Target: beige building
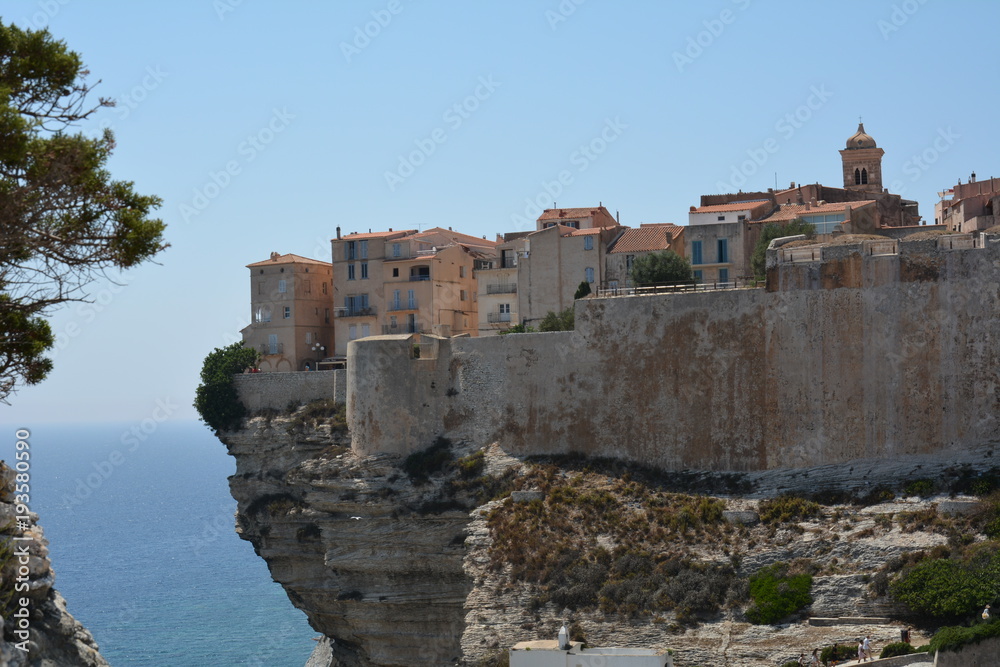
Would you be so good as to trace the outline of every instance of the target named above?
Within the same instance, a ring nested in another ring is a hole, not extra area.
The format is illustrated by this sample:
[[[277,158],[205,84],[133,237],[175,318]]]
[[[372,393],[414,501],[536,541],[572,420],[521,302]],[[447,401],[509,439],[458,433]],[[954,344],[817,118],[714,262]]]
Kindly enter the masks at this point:
[[[960,183],[945,191],[938,193],[941,199],[935,206],[935,224],[943,224],[948,231],[968,233],[976,233],[999,224],[996,212],[1000,206],[1000,178],[991,178],[985,181],[977,181],[973,172],[967,184]]]
[[[332,352],[334,331],[332,313],[332,268],[330,263],[290,254],[280,255],[273,251],[269,259],[249,265],[251,284],[251,324],[242,330],[244,345],[258,350],[262,356],[259,366],[261,371],[290,371],[315,370],[319,361]]]
[[[642,223],[639,228],[626,228],[609,247],[606,258],[605,282],[601,285],[612,289],[632,286],[631,277],[631,268],[635,258],[670,249],[682,257],[686,255],[684,239],[686,227],[668,223]]]
[[[525,239],[531,232],[519,232],[505,235],[502,240],[498,239],[495,260],[488,266],[476,271],[477,284],[478,326],[480,336],[495,334],[521,323],[518,300],[518,269],[519,259],[523,257],[526,245]]]
[[[334,287],[335,355],[344,356],[349,341],[373,335],[428,332],[441,335],[476,334],[478,317],[475,270],[489,265],[494,257],[496,243],[441,228],[436,228],[421,232],[412,230],[349,234],[332,240]]]

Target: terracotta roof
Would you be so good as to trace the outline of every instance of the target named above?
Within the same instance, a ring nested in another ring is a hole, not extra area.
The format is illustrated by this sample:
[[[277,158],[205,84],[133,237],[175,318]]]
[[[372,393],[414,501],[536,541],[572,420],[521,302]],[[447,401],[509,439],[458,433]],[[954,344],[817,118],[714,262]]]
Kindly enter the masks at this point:
[[[658,224],[642,225],[638,228],[627,229],[618,239],[608,253],[625,253],[648,252],[669,249],[673,239],[683,232],[683,228],[679,226],[668,223],[666,224]]]
[[[727,212],[747,210],[751,210],[765,203],[769,203],[770,200],[752,200],[716,205],[702,206],[694,208],[691,212],[696,213]]]
[[[786,204],[780,205],[779,210],[761,219],[750,220],[751,223],[762,223],[788,221],[807,215],[830,214],[843,211],[849,206],[853,211],[876,203],[876,200],[862,200],[860,201],[831,203],[810,205],[807,210],[806,204]]]
[[[591,217],[596,215],[603,210],[604,214],[611,215],[603,206],[600,207],[576,208],[565,208],[547,209],[539,216],[538,221],[549,220],[554,220],[570,218],[578,218]]]
[[[306,264],[315,264],[327,266],[332,266],[331,262],[326,262],[292,254],[279,255],[270,259],[253,263],[246,265],[247,268],[256,267],[260,267],[278,264],[303,263]]]
[[[412,235],[417,233],[417,230],[399,230],[395,231],[376,232],[362,233],[352,233],[344,236],[340,239],[332,239],[335,240],[362,240],[367,239],[396,237]]]
[[[563,236],[579,236],[596,235],[610,228],[602,228],[600,227],[596,228],[578,229],[567,227],[568,233],[564,233]]]

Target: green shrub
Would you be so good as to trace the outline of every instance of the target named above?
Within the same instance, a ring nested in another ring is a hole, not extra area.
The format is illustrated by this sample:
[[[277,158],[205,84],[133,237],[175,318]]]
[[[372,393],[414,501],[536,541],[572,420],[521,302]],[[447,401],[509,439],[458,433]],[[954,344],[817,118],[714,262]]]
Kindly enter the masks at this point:
[[[254,348],[244,348],[240,341],[223,348],[216,348],[205,357],[200,376],[201,382],[196,389],[194,405],[202,420],[215,431],[222,431],[237,428],[246,414],[246,409],[239,400],[233,381],[233,376],[255,366],[259,358],[259,354]]]
[[[996,600],[1000,595],[1000,553],[995,551],[996,545],[988,545],[961,559],[934,558],[923,561],[901,574],[899,578],[890,585],[890,594],[897,600],[905,604],[915,613],[939,619],[956,619],[968,615],[970,611]]]
[[[762,521],[767,523],[796,521],[810,517],[819,513],[820,507],[818,503],[800,497],[788,495],[784,495],[771,499],[766,499],[760,502],[758,509],[758,513]]]
[[[746,613],[748,619],[755,624],[773,624],[811,604],[812,600],[810,595],[812,576],[808,574],[789,574],[786,563],[776,563],[773,565],[763,568],[750,577],[749,589],[753,605]]]
[[[959,626],[943,627],[933,636],[927,647],[928,652],[940,651],[956,651],[964,646],[978,643],[986,639],[1000,637],[1000,617],[987,623],[981,623],[968,627]]]
[[[934,482],[929,479],[920,479],[909,483],[904,488],[904,493],[909,496],[914,496],[927,497],[933,494],[934,490]]]
[[[835,660],[839,663],[848,660],[856,658],[857,654],[857,647],[853,644],[835,644],[832,646],[827,646],[821,650],[820,658],[822,663],[827,665]]]
[[[426,449],[411,454],[403,461],[402,468],[414,482],[424,482],[428,480],[430,475],[440,472],[452,461],[451,442],[443,437],[439,437],[434,444]]]
[[[480,476],[485,466],[485,456],[484,451],[480,450],[470,455],[462,458],[455,461],[454,465],[460,477],[467,480]]]
[[[906,642],[897,642],[886,645],[882,650],[879,657],[884,658],[907,655],[918,652],[912,645]]]
[[[301,409],[295,409],[296,413],[291,423],[291,429],[301,429],[307,426],[316,427],[325,422],[330,425],[332,432],[347,432],[346,411],[346,404],[338,402],[331,398],[314,400]]]

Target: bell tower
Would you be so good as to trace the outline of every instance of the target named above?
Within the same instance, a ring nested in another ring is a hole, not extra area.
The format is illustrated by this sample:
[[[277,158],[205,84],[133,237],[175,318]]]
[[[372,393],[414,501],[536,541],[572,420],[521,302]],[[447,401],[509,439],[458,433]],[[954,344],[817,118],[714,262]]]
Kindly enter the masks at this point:
[[[877,193],[883,193],[881,163],[884,150],[877,147],[874,139],[865,132],[863,123],[859,122],[858,131],[847,140],[845,149],[840,151],[842,158],[844,181],[844,188],[848,190]]]

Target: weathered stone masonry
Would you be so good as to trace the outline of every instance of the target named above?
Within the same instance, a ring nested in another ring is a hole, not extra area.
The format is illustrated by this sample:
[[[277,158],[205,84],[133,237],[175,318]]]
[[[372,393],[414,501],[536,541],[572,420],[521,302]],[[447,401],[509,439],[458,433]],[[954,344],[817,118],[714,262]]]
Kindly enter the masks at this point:
[[[348,351],[348,416],[356,452],[405,454],[427,446],[439,435],[485,443],[496,441],[516,455],[577,452],[644,462],[670,470],[689,469],[749,471],[809,467],[861,459],[925,457],[957,461],[976,452],[981,456],[1000,440],[1000,344],[1000,236],[984,236],[986,248],[967,249],[946,239],[899,242],[887,253],[883,243],[824,247],[812,258],[771,257],[767,289],[578,300],[575,331],[482,338],[422,339],[419,359],[409,336],[352,341]]]

